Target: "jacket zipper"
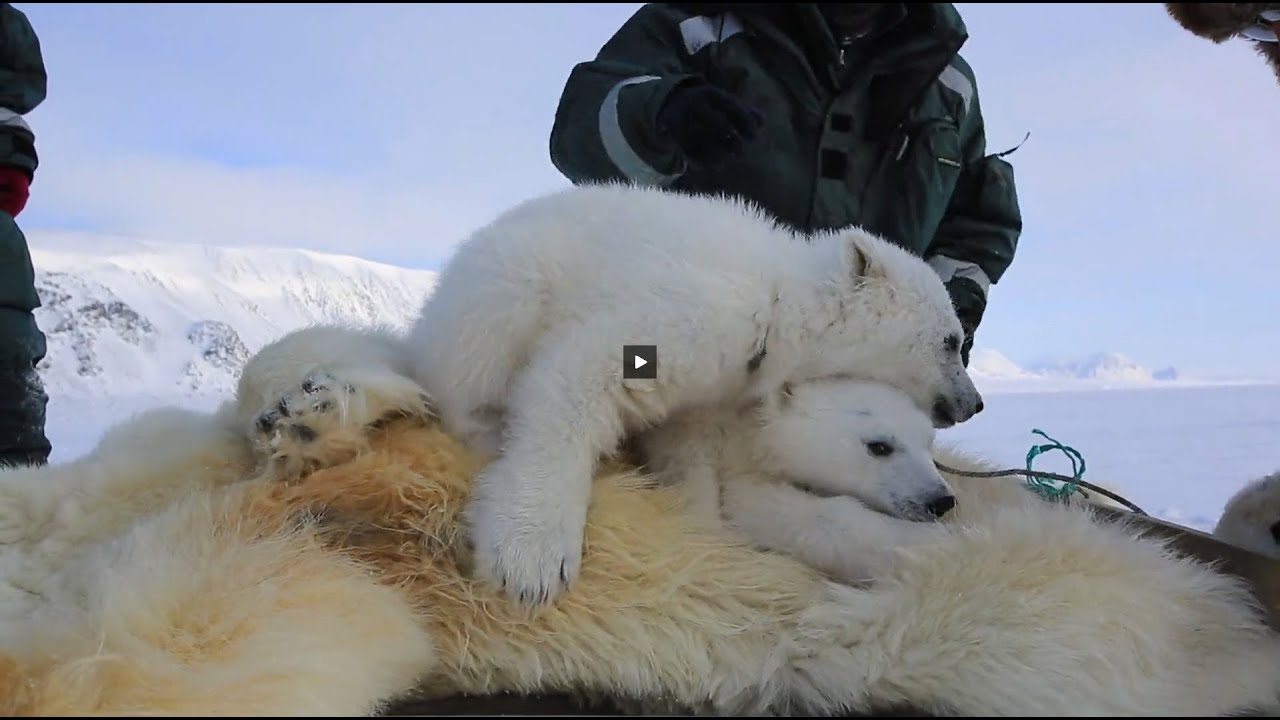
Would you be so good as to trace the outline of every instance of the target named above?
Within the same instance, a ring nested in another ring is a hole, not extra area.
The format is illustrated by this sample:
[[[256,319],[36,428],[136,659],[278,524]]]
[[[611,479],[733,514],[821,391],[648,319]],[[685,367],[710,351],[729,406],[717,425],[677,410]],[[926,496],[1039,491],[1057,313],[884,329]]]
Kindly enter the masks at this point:
[[[839,95],[842,86],[839,81],[843,75],[841,71],[838,77],[833,77],[833,73],[828,69],[827,74],[834,88],[831,94],[831,98],[826,102],[822,116],[822,126],[818,135],[818,148],[815,148],[815,152],[819,152],[821,145],[821,140],[826,131],[827,124],[831,109]],[[819,160],[819,167],[812,177],[803,231],[807,233],[813,231],[814,204],[816,199],[820,170],[820,157]],[[844,35],[838,42],[837,68],[843,71],[846,64],[846,48],[853,41]]]

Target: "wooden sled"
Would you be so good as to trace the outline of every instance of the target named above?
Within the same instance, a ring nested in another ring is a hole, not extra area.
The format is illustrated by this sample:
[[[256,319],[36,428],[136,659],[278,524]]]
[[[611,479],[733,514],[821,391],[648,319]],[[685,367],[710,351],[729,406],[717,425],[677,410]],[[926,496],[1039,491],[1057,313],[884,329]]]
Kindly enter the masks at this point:
[[[1151,528],[1157,535],[1171,538],[1178,550],[1189,555],[1215,564],[1223,571],[1242,577],[1251,584],[1256,594],[1268,610],[1271,626],[1280,632],[1280,561],[1224,541],[1206,533],[1158,518],[1103,506],[1098,508],[1102,514],[1134,520]],[[611,707],[587,706],[570,697],[555,695],[529,697],[507,696],[475,697],[459,697],[421,702],[410,702],[390,707],[385,716],[496,716],[511,717],[616,716],[626,714]],[[874,714],[852,715],[845,717],[928,717],[928,715],[908,709],[887,708]]]

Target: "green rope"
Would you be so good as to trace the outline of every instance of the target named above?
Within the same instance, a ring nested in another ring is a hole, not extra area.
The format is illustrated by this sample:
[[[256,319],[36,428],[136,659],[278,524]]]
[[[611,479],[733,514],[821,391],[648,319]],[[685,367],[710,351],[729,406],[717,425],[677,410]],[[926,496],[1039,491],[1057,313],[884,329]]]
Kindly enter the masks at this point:
[[[1026,468],[1028,472],[1026,483],[1031,490],[1050,500],[1065,502],[1068,497],[1074,493],[1078,493],[1087,498],[1088,494],[1077,484],[1065,482],[1059,483],[1033,475],[1033,462],[1036,457],[1051,450],[1059,450],[1068,455],[1072,464],[1072,476],[1074,480],[1082,480],[1086,467],[1084,458],[1078,451],[1055,440],[1039,429],[1033,429],[1033,434],[1039,435],[1049,440],[1049,444],[1033,445],[1026,457]]]

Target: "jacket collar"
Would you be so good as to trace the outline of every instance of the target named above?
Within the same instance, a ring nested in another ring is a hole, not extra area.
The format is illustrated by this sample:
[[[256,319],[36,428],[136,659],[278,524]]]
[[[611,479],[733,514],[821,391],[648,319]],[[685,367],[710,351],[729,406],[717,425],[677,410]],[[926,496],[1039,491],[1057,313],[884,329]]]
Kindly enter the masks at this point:
[[[896,11],[889,25],[874,35],[857,41],[858,54],[870,62],[875,74],[894,74],[903,71],[939,71],[949,63],[967,40],[967,28],[951,3],[891,3],[890,12]],[[836,38],[816,3],[675,3],[674,6],[690,13],[708,15],[732,11],[755,31],[789,47],[808,63],[817,77],[837,87],[844,68],[840,39]]]

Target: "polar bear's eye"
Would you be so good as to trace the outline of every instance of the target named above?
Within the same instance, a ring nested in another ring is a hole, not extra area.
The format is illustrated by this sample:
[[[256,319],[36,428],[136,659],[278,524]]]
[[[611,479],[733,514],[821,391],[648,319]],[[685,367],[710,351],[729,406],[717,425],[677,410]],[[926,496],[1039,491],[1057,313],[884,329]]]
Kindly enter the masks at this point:
[[[875,457],[888,457],[894,452],[894,448],[890,443],[883,441],[866,441],[865,445],[869,454]]]
[[[951,334],[944,339],[944,349],[949,354],[955,353],[959,351],[961,342],[959,337],[957,335]]]

